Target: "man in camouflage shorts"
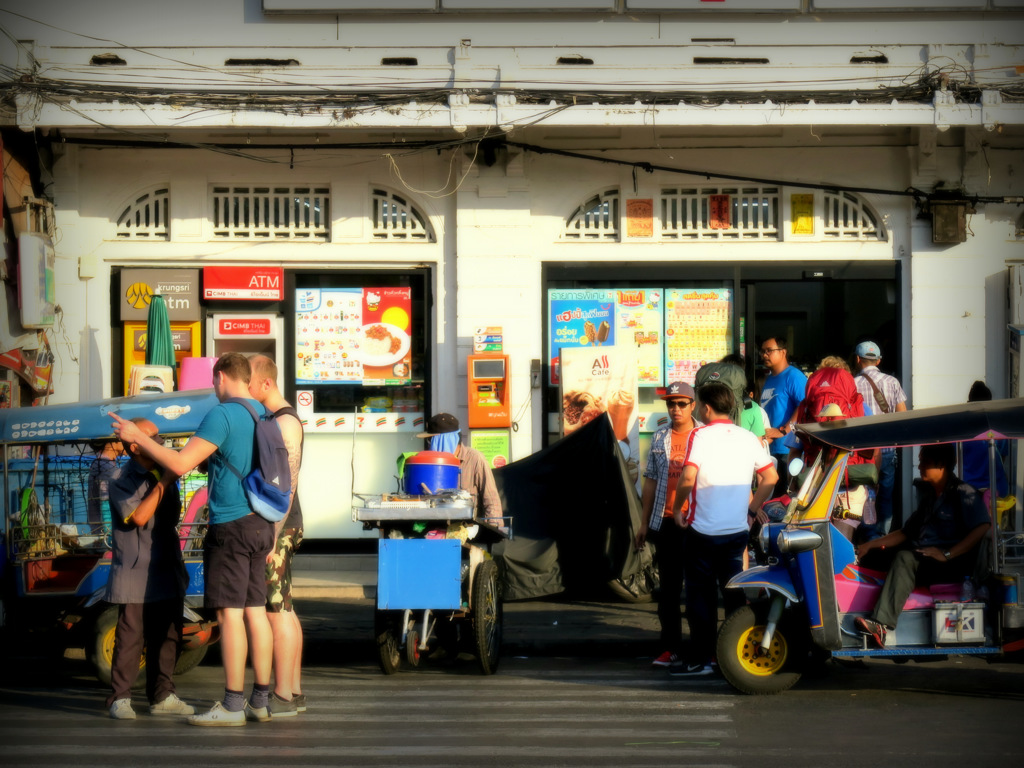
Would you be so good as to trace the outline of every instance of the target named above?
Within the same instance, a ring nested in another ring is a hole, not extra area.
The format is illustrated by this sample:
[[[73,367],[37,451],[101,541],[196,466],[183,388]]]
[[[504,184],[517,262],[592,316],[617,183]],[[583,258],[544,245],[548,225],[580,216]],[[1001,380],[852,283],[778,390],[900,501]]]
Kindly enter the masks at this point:
[[[294,506],[285,527],[277,539],[275,547],[267,566],[267,613],[293,612],[292,595],[291,596],[292,580],[291,564],[293,555],[301,543],[303,530],[300,524],[297,528],[292,525]]]
[[[283,397],[277,385],[278,367],[268,356],[257,355],[250,358],[252,373],[249,387],[250,395],[272,413],[280,425],[288,453],[292,477],[292,506],[285,519],[275,525],[276,541],[273,551],[268,555],[266,568],[267,592],[266,613],[273,629],[274,717],[288,717],[306,711],[306,701],[301,689],[302,627],[292,605],[292,558],[302,539],[303,521],[297,490],[298,471],[301,461],[303,435],[301,422],[294,408]]]

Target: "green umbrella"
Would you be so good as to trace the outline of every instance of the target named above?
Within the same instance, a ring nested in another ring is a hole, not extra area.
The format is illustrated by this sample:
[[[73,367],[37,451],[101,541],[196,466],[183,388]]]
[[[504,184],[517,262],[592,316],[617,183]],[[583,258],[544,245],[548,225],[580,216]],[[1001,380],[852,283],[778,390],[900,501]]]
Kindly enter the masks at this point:
[[[159,294],[155,294],[151,297],[147,321],[147,337],[145,350],[146,354],[145,360],[147,365],[154,365],[175,366],[175,358],[173,341],[168,314],[164,298]]]

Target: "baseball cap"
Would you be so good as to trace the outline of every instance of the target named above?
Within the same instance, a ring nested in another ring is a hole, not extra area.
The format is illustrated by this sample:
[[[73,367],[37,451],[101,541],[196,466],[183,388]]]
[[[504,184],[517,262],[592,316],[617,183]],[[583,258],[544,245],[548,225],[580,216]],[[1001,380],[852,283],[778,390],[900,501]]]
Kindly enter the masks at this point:
[[[877,360],[881,358],[880,349],[876,343],[869,341],[864,341],[856,346],[855,353],[859,358],[870,360]]]
[[[695,399],[695,393],[693,387],[689,384],[685,382],[671,382],[666,390],[666,394],[661,397],[662,400],[666,400],[684,398]]]
[[[446,433],[459,431],[459,423],[456,417],[448,413],[442,413],[434,414],[426,423],[426,431],[422,433],[417,434],[417,438],[424,438]]]

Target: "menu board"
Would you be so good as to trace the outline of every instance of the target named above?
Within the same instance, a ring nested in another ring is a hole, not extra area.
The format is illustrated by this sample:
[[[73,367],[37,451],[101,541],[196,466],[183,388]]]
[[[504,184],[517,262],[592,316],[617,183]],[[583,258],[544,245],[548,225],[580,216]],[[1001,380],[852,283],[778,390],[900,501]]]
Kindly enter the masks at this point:
[[[549,315],[550,384],[558,385],[560,377],[560,355],[563,348],[594,348],[615,345],[615,312],[616,292],[611,290],[561,289],[550,289],[548,293]]]
[[[666,290],[665,317],[665,374],[667,382],[682,381],[692,384],[698,369],[707,362],[717,361],[732,351],[732,320],[731,315],[732,289],[690,288],[679,288]]]
[[[664,386],[663,365],[663,331],[664,291],[660,289],[629,289],[616,291],[616,337],[618,345],[627,345],[631,343],[636,346],[637,380],[639,386]]]
[[[341,383],[376,385],[403,385],[411,382],[411,289],[407,287],[296,289],[295,346],[296,384]]]

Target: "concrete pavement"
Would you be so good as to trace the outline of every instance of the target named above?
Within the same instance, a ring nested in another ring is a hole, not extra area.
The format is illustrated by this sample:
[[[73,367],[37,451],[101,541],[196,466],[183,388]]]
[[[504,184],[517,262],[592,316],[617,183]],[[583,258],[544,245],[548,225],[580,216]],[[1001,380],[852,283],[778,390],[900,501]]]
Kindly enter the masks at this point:
[[[609,594],[608,600],[594,601],[567,600],[563,596],[505,603],[503,622],[503,654],[507,656],[522,655],[559,656],[656,656],[663,651],[658,646],[659,626],[654,602],[629,604]],[[376,588],[376,557],[372,555],[299,555],[293,562],[293,594],[304,629],[307,659],[361,656],[373,657],[373,628]]]

